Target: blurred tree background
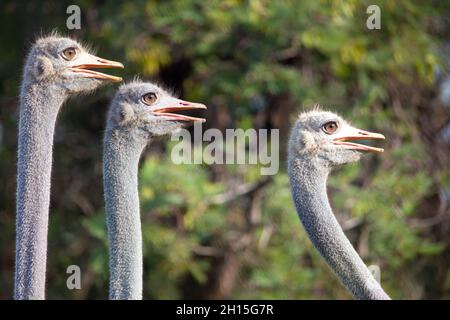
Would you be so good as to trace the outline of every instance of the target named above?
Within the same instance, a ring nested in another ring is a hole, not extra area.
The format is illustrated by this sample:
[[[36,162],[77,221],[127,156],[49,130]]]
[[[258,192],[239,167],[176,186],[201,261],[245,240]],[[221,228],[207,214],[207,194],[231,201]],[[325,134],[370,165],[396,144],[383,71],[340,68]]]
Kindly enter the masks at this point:
[[[450,299],[450,249],[449,108],[450,84],[448,69],[450,38],[450,5],[442,1],[348,1],[188,0],[166,1],[21,1],[1,0],[0,12],[0,299],[11,299],[13,284],[15,223],[15,184],[18,108],[18,95],[24,58],[34,38],[54,29],[92,44],[102,57],[122,61],[126,67],[122,74],[129,81],[137,74],[144,79],[157,80],[187,99],[207,104],[205,128],[280,128],[280,172],[272,177],[261,176],[256,165],[173,165],[170,159],[171,142],[166,138],[153,143],[141,161],[140,184],[144,245],[144,299],[185,298],[205,298],[344,299],[351,298],[314,249],[301,226],[291,200],[285,162],[285,147],[290,125],[298,113],[318,103],[345,116],[361,128],[384,133],[387,137],[384,154],[367,156],[358,164],[345,166],[330,177],[329,192],[336,216],[365,263],[380,265],[382,284],[391,296],[398,299]],[[48,299],[107,299],[108,280],[106,228],[102,191],[101,144],[106,112],[115,87],[110,85],[93,95],[73,98],[64,108],[57,124],[52,182],[47,283]],[[78,3],[82,12],[82,29],[73,31],[66,30],[66,7]],[[72,264],[80,265],[82,272],[82,289],[71,291],[66,288],[66,267]],[[372,3],[381,7],[381,30],[368,30],[366,9]]]

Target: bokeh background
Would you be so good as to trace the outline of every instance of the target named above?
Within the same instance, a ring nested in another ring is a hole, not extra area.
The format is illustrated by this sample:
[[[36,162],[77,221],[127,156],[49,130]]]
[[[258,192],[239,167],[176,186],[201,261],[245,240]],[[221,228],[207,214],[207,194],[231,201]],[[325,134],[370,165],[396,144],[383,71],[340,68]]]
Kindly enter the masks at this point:
[[[0,9],[0,299],[11,299],[13,284],[15,223],[15,184],[18,112],[18,95],[24,58],[34,38],[54,30],[80,39],[92,45],[102,57],[121,61],[127,66],[124,71],[112,71],[130,81],[135,75],[162,83],[186,99],[208,104],[206,128],[280,128],[280,172],[272,177],[261,176],[258,165],[173,165],[170,160],[171,144],[166,137],[153,143],[141,161],[140,184],[144,245],[144,299],[186,298],[315,299],[351,298],[314,249],[301,226],[291,200],[285,162],[285,146],[290,126],[298,113],[318,103],[344,116],[361,128],[384,133],[387,137],[384,154],[366,156],[360,163],[343,167],[334,173],[329,182],[329,192],[335,214],[366,264],[380,265],[382,284],[391,296],[398,299],[450,299],[450,208],[449,151],[450,79],[448,75],[450,44],[450,3],[443,1],[342,1],[188,0],[166,1],[29,1],[1,0]],[[50,217],[47,286],[49,299],[106,299],[108,284],[108,262],[101,166],[101,143],[107,108],[116,86],[110,85],[89,96],[72,98],[62,110],[56,129]],[[82,30],[66,30],[66,7],[78,3],[82,12]],[[80,265],[82,272],[82,289],[70,291],[66,286],[66,267],[72,264]],[[381,7],[381,30],[368,30],[366,9],[372,3]]]

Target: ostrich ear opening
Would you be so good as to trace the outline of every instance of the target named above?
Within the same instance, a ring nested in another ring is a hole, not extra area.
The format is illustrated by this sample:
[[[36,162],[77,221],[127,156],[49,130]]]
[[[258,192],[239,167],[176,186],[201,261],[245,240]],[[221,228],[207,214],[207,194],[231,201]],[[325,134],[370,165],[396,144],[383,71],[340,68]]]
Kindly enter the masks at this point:
[[[54,70],[52,62],[46,57],[38,57],[31,68],[33,76],[38,80],[40,80],[54,73]]]
[[[302,142],[304,146],[304,150],[309,151],[310,151],[316,148],[316,144],[313,135],[309,132],[305,130],[303,130],[301,131],[302,137],[303,137]]]
[[[120,125],[124,125],[127,124],[132,121],[135,117],[135,113],[132,107],[132,106],[127,103],[124,103],[120,105],[120,107],[116,113],[116,120]]]

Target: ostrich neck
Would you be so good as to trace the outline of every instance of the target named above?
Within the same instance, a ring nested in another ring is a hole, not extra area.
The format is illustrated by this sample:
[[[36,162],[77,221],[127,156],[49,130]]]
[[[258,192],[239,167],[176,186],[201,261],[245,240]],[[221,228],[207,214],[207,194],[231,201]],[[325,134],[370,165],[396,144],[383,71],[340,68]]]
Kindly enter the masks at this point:
[[[330,206],[326,190],[326,184],[329,171],[315,164],[307,159],[297,158],[289,160],[288,167],[293,197],[297,211],[311,241],[341,281],[353,295],[356,299],[390,299],[384,291],[359,256],[345,235],[334,215]]]
[[[47,248],[48,212],[49,208],[53,138],[55,125],[58,112],[65,99],[64,95],[50,86],[44,86],[40,84],[29,84],[23,86],[21,94],[19,129],[18,148],[16,216],[16,259],[14,299],[45,299],[45,280]]]
[[[110,286],[109,299],[142,299],[142,272],[143,274],[141,224],[138,191],[138,165],[140,156],[146,144],[142,141],[131,138],[129,134],[118,129],[108,128],[105,133],[103,166],[105,203],[106,209],[109,246]]]

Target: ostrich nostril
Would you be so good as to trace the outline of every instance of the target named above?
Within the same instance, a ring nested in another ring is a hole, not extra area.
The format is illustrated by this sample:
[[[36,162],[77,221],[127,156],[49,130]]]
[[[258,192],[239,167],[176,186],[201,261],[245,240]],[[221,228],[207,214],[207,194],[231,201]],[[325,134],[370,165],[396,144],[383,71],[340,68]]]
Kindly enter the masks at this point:
[[[179,102],[179,104],[184,106],[188,106],[191,104],[184,102]]]

